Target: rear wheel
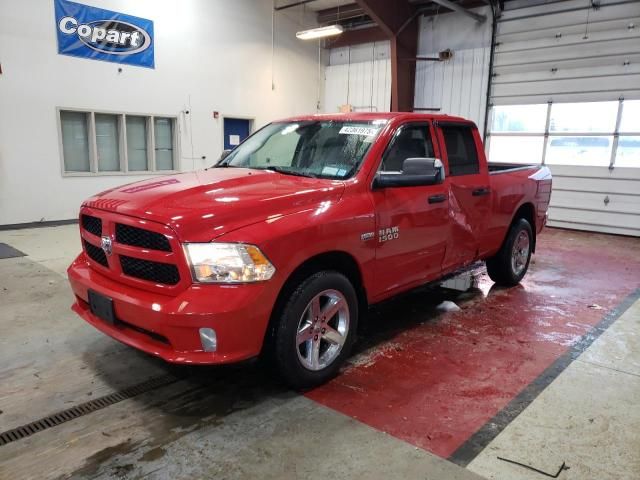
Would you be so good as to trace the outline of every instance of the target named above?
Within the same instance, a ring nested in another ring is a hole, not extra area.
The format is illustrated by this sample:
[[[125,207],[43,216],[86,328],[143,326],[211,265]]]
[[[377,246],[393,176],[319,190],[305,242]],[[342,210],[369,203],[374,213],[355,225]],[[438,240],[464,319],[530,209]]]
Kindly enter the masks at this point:
[[[533,240],[533,234],[531,226],[526,219],[519,219],[512,225],[505,241],[501,248],[495,256],[486,260],[487,271],[490,278],[499,285],[509,286],[513,286],[519,283],[527,272],[532,252]]]
[[[358,305],[355,289],[346,277],[336,271],[323,271],[310,276],[299,284],[279,314],[274,335],[274,359],[278,371],[287,383],[294,388],[308,388],[325,382],[337,373],[341,365],[348,356],[354,340],[357,327]]]

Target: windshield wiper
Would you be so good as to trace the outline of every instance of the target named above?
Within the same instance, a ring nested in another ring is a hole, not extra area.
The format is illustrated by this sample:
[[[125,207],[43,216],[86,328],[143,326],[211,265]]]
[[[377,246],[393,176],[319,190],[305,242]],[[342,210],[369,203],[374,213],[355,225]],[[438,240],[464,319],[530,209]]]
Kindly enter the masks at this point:
[[[277,166],[269,166],[262,168],[255,168],[261,170],[267,170],[272,171],[283,174],[288,175],[304,177],[313,178],[318,178],[317,175],[310,173],[304,173],[291,170]]]
[[[213,166],[213,168],[226,168],[235,167],[235,166],[230,164],[226,159],[223,159],[223,160]]]

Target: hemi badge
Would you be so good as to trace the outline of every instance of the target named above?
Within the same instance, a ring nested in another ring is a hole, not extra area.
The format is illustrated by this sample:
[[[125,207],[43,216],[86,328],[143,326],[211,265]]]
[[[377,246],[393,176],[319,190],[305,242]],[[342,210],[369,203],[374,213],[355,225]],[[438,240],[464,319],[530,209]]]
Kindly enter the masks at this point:
[[[361,240],[363,241],[367,241],[374,238],[375,236],[375,232],[369,232],[361,234]]]

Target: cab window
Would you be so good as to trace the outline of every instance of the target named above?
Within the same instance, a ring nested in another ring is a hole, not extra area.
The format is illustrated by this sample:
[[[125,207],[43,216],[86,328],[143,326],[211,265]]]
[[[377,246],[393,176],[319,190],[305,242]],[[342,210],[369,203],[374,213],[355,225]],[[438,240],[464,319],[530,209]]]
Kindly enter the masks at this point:
[[[442,125],[441,128],[443,135],[446,149],[449,168],[449,175],[454,176],[469,175],[479,173],[479,162],[475,143],[472,128],[465,126],[452,126]]]
[[[384,153],[380,170],[383,171],[402,171],[402,166],[405,159],[410,158],[434,158],[434,152],[430,134],[428,124],[411,124],[400,127]]]

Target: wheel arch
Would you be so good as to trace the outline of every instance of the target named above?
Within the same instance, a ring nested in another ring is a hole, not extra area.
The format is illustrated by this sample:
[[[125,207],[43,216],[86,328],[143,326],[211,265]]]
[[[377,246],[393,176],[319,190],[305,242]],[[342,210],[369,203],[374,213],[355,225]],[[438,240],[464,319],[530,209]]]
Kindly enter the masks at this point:
[[[273,335],[277,317],[288,299],[299,283],[311,275],[320,271],[327,270],[336,271],[346,276],[353,286],[358,297],[358,308],[359,314],[368,308],[368,300],[367,293],[359,263],[352,255],[343,251],[335,250],[317,254],[305,260],[292,271],[281,288],[273,308],[263,344],[263,351],[268,345],[270,339]]]
[[[510,224],[506,234],[503,243],[506,241],[506,236],[510,230],[514,223],[521,219],[527,220],[531,226],[533,238],[532,247],[532,252],[535,253],[536,243],[536,213],[534,205],[530,202],[526,202],[521,205],[516,211]]]

